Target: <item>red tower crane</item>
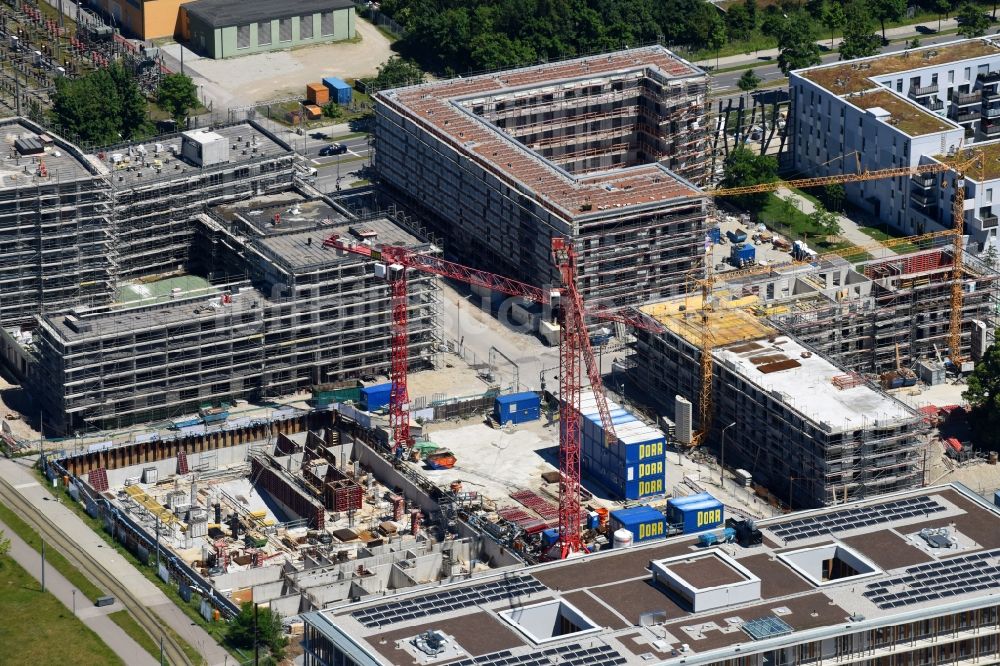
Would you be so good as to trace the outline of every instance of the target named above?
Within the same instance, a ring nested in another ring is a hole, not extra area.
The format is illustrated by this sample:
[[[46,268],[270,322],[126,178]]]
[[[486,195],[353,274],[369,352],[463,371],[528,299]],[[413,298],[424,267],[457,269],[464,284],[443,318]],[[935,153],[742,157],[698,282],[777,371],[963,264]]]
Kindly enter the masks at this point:
[[[378,248],[334,235],[324,241],[324,246],[361,256],[377,262],[376,275],[389,281],[392,301],[390,425],[394,441],[393,449],[412,445],[409,429],[407,378],[408,364],[408,333],[407,270],[414,270],[439,276],[557,308],[560,314],[560,422],[559,555],[564,558],[583,549],[581,537],[580,466],[580,399],[584,365],[595,397],[607,440],[615,441],[614,429],[601,383],[600,370],[596,362],[584,322],[586,316],[625,323],[637,327],[660,331],[659,325],[631,311],[585,310],[581,296],[576,286],[576,253],[571,243],[561,237],[552,240],[553,258],[559,270],[563,287],[549,292],[522,282],[398,246],[384,246]]]

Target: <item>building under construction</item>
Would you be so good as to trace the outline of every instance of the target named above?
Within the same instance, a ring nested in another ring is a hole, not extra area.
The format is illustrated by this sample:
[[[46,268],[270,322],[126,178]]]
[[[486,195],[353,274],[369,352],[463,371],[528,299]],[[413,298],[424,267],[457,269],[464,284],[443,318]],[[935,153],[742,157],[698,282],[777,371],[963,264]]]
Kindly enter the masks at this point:
[[[952,247],[946,239],[937,239],[938,246],[905,254],[851,262],[835,255],[810,264],[779,266],[752,274],[717,275],[708,309],[702,307],[701,296],[646,306],[643,311],[667,328],[663,335],[637,330],[635,373],[660,407],[683,423],[690,408],[694,429],[701,429],[702,349],[712,349],[713,380],[710,442],[721,447],[721,430],[736,422],[726,433],[724,459],[799,505],[819,505],[912,487],[923,483],[923,456],[919,450],[917,414],[882,391],[912,385],[919,379],[931,384],[945,380],[954,274]],[[993,339],[1000,293],[997,272],[973,256],[963,256],[961,358],[978,360]],[[674,414],[677,395],[693,403]]]
[[[639,384],[671,414],[676,395],[691,402],[697,415],[702,383],[701,363],[705,335],[711,340],[714,442],[718,444],[720,431],[725,429],[724,452],[725,464],[748,471],[756,482],[783,497],[794,507],[820,506],[916,487],[924,483],[924,460],[920,450],[922,421],[915,411],[866,382],[860,374],[846,372],[824,357],[746,310],[760,302],[755,296],[734,300],[714,311],[702,311],[700,296],[647,306],[642,311],[667,329],[661,334],[637,330],[636,357]],[[678,431],[678,440],[690,440],[690,436]],[[679,424],[687,422],[683,414],[675,414]],[[702,427],[695,417],[693,426]]]
[[[252,280],[210,282],[192,276],[128,285],[120,292],[134,297],[114,304],[38,316],[35,337],[19,348],[29,387],[48,411],[47,426],[61,433],[114,428],[142,421],[173,419],[197,412],[201,406],[271,398],[306,390],[318,384],[386,372],[391,309],[387,286],[361,258],[324,247],[321,241],[333,234],[380,243],[401,244],[424,252],[438,250],[385,218],[347,221],[325,203],[288,191],[279,198],[267,196],[216,209],[200,218],[202,245],[217,243],[222,265],[239,266]],[[412,368],[430,367],[437,329],[437,288],[433,276],[415,274],[410,281],[409,340]],[[257,236],[245,235],[248,228],[259,228]],[[271,222],[257,223],[258,216]]]
[[[206,205],[291,188],[293,177],[292,148],[254,122],[234,124],[211,132],[198,131],[162,137],[148,144],[131,144],[90,155],[25,119],[8,119],[1,126],[6,147],[0,174],[0,324],[31,327],[35,315],[82,305],[105,306],[113,301],[118,280],[176,271],[189,260],[195,231],[194,217]]]
[[[919,362],[940,364],[948,354],[950,326],[951,292],[954,265],[951,247],[945,247],[908,255],[867,261],[854,268],[846,262],[829,262],[800,276],[769,277],[744,284],[744,288],[762,296],[772,323],[832,359],[845,369],[879,376]],[[964,255],[961,350],[963,359],[979,360],[993,339],[998,303],[998,273],[973,256]],[[773,282],[784,283],[784,288],[772,289]]]
[[[709,169],[706,115],[707,76],[699,69],[657,46],[385,91],[376,94],[376,169],[390,196],[423,213],[429,225],[461,261],[541,286],[557,280],[550,254],[552,237],[565,236],[575,240],[580,258],[578,285],[583,296],[591,305],[622,306],[681,293],[685,274],[702,266],[707,203],[698,187],[705,183]]]

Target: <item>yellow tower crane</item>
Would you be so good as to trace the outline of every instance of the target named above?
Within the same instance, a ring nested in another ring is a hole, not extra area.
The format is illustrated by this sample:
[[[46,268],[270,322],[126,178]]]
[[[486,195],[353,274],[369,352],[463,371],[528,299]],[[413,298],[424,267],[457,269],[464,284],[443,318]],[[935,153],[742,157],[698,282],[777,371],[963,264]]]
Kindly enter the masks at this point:
[[[707,191],[708,196],[716,198],[774,191],[781,188],[804,188],[955,171],[954,182],[953,225],[951,229],[914,236],[890,239],[867,245],[852,246],[814,256],[802,261],[794,261],[784,266],[801,265],[834,256],[847,256],[945,236],[952,236],[954,269],[951,290],[950,334],[949,346],[952,363],[959,367],[961,362],[961,321],[963,302],[963,291],[961,286],[964,227],[964,203],[965,199],[964,174],[971,167],[981,163],[982,153],[975,153],[966,160],[955,163],[939,162],[914,166],[813,178],[788,180]],[[706,277],[701,281],[702,332],[700,350],[699,432],[692,438],[692,446],[697,446],[704,442],[710,432],[714,414],[713,389],[712,337],[709,333],[709,314],[714,308],[711,299],[715,278],[710,261],[706,262]],[[771,272],[776,267],[755,267],[726,273],[727,278]]]

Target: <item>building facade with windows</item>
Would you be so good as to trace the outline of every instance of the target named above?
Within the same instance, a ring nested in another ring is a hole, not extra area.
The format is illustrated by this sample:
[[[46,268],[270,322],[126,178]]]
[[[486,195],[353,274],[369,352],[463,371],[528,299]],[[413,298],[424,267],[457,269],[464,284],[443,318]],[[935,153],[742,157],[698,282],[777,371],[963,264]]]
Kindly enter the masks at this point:
[[[294,3],[273,3],[266,0],[197,0],[183,6],[182,33],[191,49],[214,59],[234,57],[256,53],[351,39],[355,36],[355,8],[352,0],[306,0]]]
[[[998,215],[993,210],[995,191],[1000,198],[1000,169],[997,160],[1000,150],[1000,47],[993,39],[979,38],[798,70],[790,73],[792,165],[795,171],[817,177],[941,162],[962,166],[978,153],[985,158],[966,171],[965,227],[970,250],[980,253],[997,244]],[[952,209],[956,171],[845,184],[848,200],[904,234],[915,235],[953,227]]]

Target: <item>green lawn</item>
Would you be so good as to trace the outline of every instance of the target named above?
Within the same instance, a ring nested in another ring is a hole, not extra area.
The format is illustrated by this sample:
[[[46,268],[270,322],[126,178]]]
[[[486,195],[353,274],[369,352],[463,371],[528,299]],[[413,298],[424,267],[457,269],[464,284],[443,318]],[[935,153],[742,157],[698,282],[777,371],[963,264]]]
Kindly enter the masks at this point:
[[[0,624],[0,662],[10,664],[67,664],[100,666],[123,663],[115,653],[51,594],[41,592],[39,583],[14,561],[6,557],[0,559],[0,617],[5,618]]]
[[[106,593],[96,586],[63,556],[63,555],[50,545],[46,550],[46,563],[53,567],[82,592],[91,602]],[[30,526],[4,504],[0,504],[0,522],[4,523],[15,533],[37,551],[41,550],[41,538]]]
[[[886,241],[895,238],[902,237],[898,234],[891,234],[881,229],[865,226],[859,226],[860,231],[874,240],[878,242]],[[891,249],[898,254],[903,254],[916,251],[919,249],[917,245],[908,242],[894,245]]]
[[[153,657],[159,659],[160,653],[159,646],[126,609],[109,614],[107,617],[120,627],[134,640]]]

